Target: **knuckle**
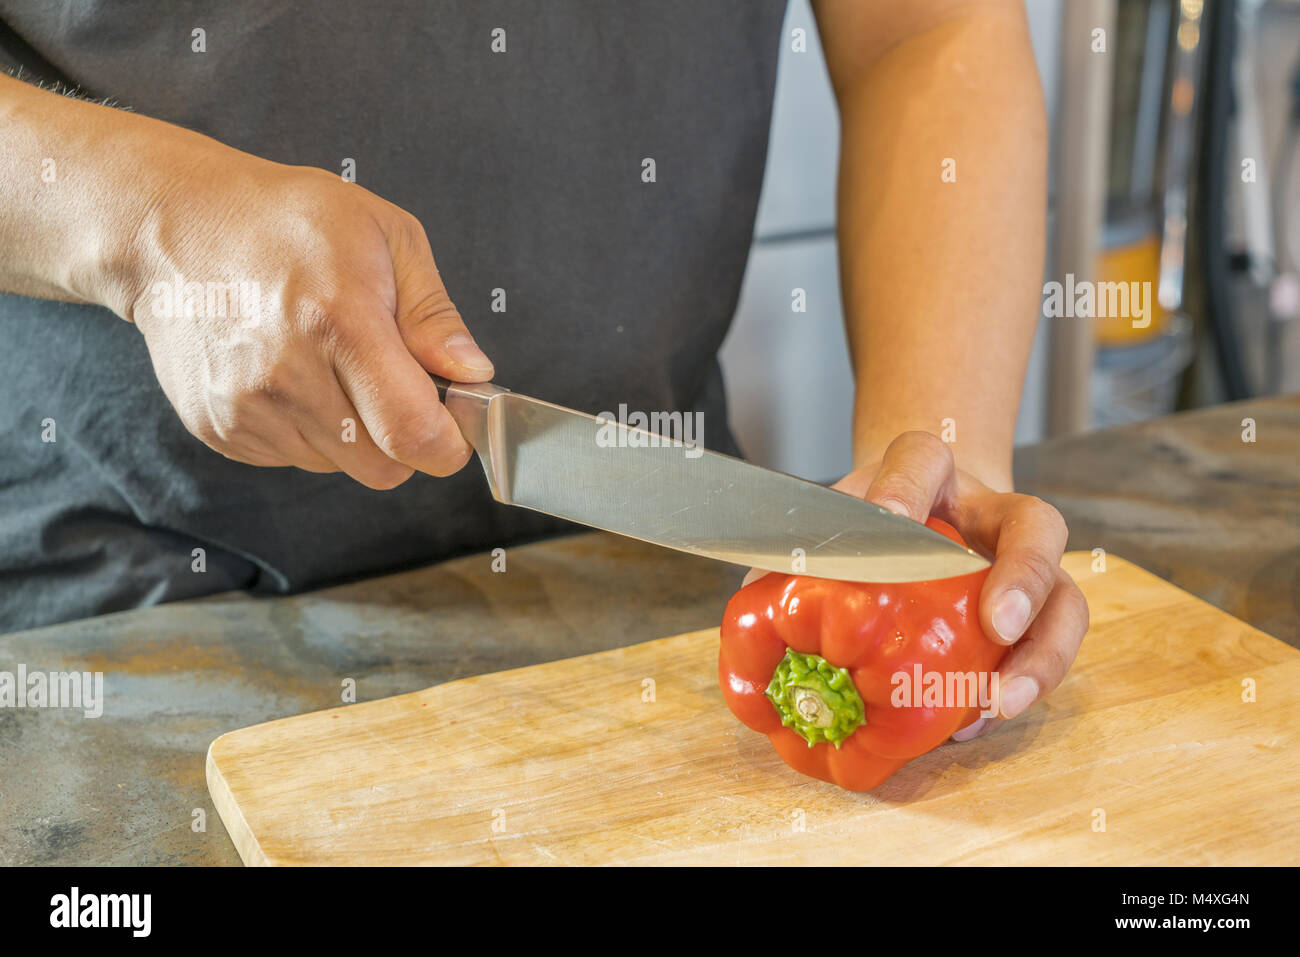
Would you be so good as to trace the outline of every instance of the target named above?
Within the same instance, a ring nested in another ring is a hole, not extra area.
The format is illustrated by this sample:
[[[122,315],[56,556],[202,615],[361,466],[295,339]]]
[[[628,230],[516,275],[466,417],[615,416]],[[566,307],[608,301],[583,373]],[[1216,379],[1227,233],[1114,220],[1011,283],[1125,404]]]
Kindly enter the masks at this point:
[[[1046,649],[1045,664],[1047,672],[1047,687],[1042,688],[1043,692],[1051,690],[1062,680],[1072,666],[1075,656],[1072,647],[1057,643],[1051,643]]]
[[[340,325],[340,318],[345,312],[338,304],[311,298],[297,300],[292,307],[292,315],[295,326],[314,341],[330,341],[337,335]]]
[[[404,208],[384,201],[393,216],[393,234],[400,249],[404,252],[432,256],[430,244],[424,227],[419,218]]]
[[[232,435],[246,435],[251,433],[257,421],[263,413],[264,401],[261,392],[256,387],[239,393],[229,402],[224,424]]]
[[[1027,552],[1020,557],[1021,575],[1022,579],[1032,588],[1032,593],[1044,598],[1052,591],[1056,583],[1058,565],[1039,552]]]
[[[936,436],[927,432],[913,431],[900,434],[885,455],[884,466],[876,481],[880,496],[898,499],[913,506],[929,505],[935,495],[953,473],[954,463],[950,447]]]
[[[429,325],[439,326],[444,325],[461,325],[460,314],[445,289],[440,286],[428,291],[413,306],[409,312],[410,321],[416,326]]]
[[[872,498],[885,498],[894,499],[910,507],[919,504],[926,496],[925,485],[909,470],[896,470],[880,481],[877,494]]]
[[[426,458],[434,449],[433,437],[416,423],[408,421],[383,430],[375,438],[376,444],[387,456],[399,462],[409,463]]]
[[[328,221],[330,211],[349,201],[351,197],[347,190],[348,186],[339,175],[320,168],[308,166],[294,167],[293,175],[277,184],[278,197],[284,210],[304,223],[313,225]]]
[[[461,436],[458,427],[448,415],[436,417],[431,427],[429,415],[409,416],[394,422],[392,428],[380,430],[380,434],[372,437],[379,448],[393,460],[437,476],[451,475],[463,467],[472,453],[470,446]]]
[[[1032,495],[1023,495],[1019,497],[1018,510],[1022,515],[1022,520],[1036,528],[1049,532],[1054,538],[1063,540],[1068,531],[1063,517],[1057,509],[1042,499]]]
[[[901,434],[897,441],[902,443],[910,451],[931,458],[936,458],[946,462],[953,462],[953,455],[951,447],[936,435],[930,432],[921,430],[913,430]]]
[[[237,441],[239,432],[238,425],[238,417],[232,403],[226,402],[213,403],[213,407],[208,417],[208,426],[218,445],[230,445]]]
[[[245,443],[255,436],[261,423],[265,420],[268,404],[260,391],[254,386],[233,392],[214,395],[209,400],[208,424],[220,444],[230,448]]]
[[[289,407],[294,404],[291,393],[293,385],[293,377],[285,364],[278,362],[268,366],[259,373],[250,390],[248,397],[251,403],[269,403],[276,406]]]
[[[418,245],[428,246],[427,234],[419,218],[407,210],[398,207],[398,222],[408,238]]]

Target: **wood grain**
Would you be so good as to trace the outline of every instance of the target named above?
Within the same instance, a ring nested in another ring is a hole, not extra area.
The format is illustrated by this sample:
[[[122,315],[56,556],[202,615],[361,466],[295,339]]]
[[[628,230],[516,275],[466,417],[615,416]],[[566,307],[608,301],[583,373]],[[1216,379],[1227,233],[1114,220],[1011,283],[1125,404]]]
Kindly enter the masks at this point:
[[[1113,555],[1105,572],[1092,572],[1087,553],[1070,553],[1064,564],[1088,595],[1094,624],[1067,682],[1021,718],[972,743],[947,745],[910,763],[874,792],[856,795],[799,775],[780,762],[764,737],[738,724],[723,703],[716,681],[716,629],[449,683],[418,692],[279,720],[222,735],[207,752],[208,789],[243,860],[249,864],[749,864],[834,862],[844,864],[1294,864],[1300,857],[1300,767],[1295,740],[1300,721],[1300,653]],[[1243,702],[1244,680],[1253,679],[1257,701]],[[654,701],[644,701],[645,679],[654,681]]]

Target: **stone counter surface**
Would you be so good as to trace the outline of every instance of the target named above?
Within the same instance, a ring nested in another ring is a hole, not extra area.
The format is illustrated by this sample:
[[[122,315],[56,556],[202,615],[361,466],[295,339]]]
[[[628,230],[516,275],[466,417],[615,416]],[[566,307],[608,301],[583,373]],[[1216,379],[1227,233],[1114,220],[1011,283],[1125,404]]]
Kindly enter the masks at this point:
[[[260,600],[236,593],[0,636],[0,670],[101,671],[105,676],[104,716],[92,720],[72,711],[0,708],[0,864],[239,864],[239,860],[209,799],[204,776],[205,748],[219,734],[258,722],[342,704],[345,682],[355,682],[356,700],[370,700],[482,673],[534,664],[714,626],[743,570],[600,533],[585,533],[508,550],[506,572],[493,572],[491,555],[479,555],[299,596]],[[1300,396],[1230,405],[1022,449],[1015,461],[1020,488],[1054,502],[1070,522],[1072,549],[1102,548],[1123,556],[1293,645],[1300,645],[1297,611],[1300,593]],[[1243,417],[1255,420],[1255,443],[1242,442]]]
[[[1018,490],[1044,497],[1061,511],[1070,527],[1070,549],[1106,548],[1291,645],[1300,648],[1300,395],[1234,403],[1056,441],[1020,450],[1014,463]],[[1253,421],[1255,442],[1243,441],[1243,420]]]

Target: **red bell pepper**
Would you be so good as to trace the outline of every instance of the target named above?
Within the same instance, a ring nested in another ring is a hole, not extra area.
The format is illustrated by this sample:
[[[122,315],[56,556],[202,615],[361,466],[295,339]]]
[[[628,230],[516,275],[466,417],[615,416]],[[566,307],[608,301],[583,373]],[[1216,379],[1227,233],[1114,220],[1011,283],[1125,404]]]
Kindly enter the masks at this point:
[[[911,759],[936,748],[996,700],[996,668],[1008,649],[985,636],[978,617],[979,598],[987,570],[937,581],[896,584],[857,583],[772,573],[739,590],[729,601],[721,628],[719,678],[728,707],[746,726],[768,735],[779,755],[797,771],[857,791],[873,789]],[[948,524],[932,518],[927,525],[964,545],[959,534]]]

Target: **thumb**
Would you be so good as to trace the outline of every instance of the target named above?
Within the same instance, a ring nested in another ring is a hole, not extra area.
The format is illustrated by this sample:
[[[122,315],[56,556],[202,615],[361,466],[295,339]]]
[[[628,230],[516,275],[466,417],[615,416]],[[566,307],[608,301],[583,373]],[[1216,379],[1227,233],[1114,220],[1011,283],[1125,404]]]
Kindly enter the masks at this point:
[[[459,382],[489,381],[495,374],[492,363],[477,345],[448,294],[439,274],[423,227],[412,218],[412,225],[390,241],[397,295],[396,319],[399,331],[408,350],[425,370]]]

